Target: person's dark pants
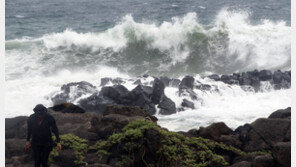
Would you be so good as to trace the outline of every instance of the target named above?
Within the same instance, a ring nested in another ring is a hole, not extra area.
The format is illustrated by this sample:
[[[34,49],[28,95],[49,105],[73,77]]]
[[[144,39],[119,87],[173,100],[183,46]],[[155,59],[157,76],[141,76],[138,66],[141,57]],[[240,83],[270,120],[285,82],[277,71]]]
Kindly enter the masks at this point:
[[[50,153],[52,149],[53,148],[49,145],[51,144],[42,144],[44,145],[36,144],[32,143],[33,156],[34,156],[35,163],[35,167],[40,167],[42,164],[42,167],[48,167],[48,158]]]

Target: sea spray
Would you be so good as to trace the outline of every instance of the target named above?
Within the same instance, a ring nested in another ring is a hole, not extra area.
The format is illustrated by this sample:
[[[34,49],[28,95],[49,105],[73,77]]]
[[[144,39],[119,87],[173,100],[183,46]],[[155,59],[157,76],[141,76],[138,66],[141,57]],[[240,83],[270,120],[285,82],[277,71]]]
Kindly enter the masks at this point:
[[[72,71],[90,71],[95,72],[99,65],[103,65],[115,67],[124,72],[134,76],[146,73],[157,75],[181,76],[191,74],[203,73],[206,71],[223,74],[253,70],[254,69],[290,69],[290,27],[283,21],[273,22],[269,20],[265,20],[255,25],[251,24],[247,13],[239,11],[235,12],[226,10],[221,10],[210,25],[204,25],[200,24],[196,13],[189,13],[182,17],[174,17],[170,22],[156,23],[136,23],[131,15],[125,16],[117,25],[103,32],[99,32],[79,33],[68,29],[61,33],[48,34],[36,39],[27,39],[6,41],[6,53],[7,57],[6,64],[7,78],[22,77],[29,77],[32,75],[54,75],[58,72],[65,69]]]

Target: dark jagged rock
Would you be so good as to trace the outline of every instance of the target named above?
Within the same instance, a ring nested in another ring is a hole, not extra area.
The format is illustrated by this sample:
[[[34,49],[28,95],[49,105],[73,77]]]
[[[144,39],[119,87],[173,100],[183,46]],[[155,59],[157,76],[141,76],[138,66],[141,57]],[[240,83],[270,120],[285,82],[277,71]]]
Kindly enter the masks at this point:
[[[157,78],[155,78],[153,86],[152,101],[155,104],[159,104],[161,99],[164,95],[165,84],[159,79]]]
[[[106,97],[111,99],[118,103],[120,102],[122,97],[129,92],[124,86],[120,85],[114,85],[116,86],[108,87],[103,87],[100,92],[100,96],[104,97],[104,98]]]
[[[253,70],[255,71],[250,71],[246,73],[248,74],[252,77],[257,77],[255,78],[259,77],[260,72],[257,70]]]
[[[99,117],[93,117],[91,121],[91,127],[88,131],[94,132],[101,138],[105,139],[107,138],[114,133],[119,132],[120,132],[125,125],[138,119],[147,119],[151,121],[156,122],[157,118],[148,114],[147,112],[139,107],[131,107],[120,105],[116,105],[112,106],[107,107],[103,117],[97,116]]]
[[[239,84],[243,86],[246,85],[252,86],[256,92],[259,90],[260,86],[260,81],[258,77],[259,76],[259,72],[256,70],[254,71],[245,73],[241,73],[243,74],[239,77]]]
[[[176,107],[174,102],[169,98],[165,96],[163,96],[158,106],[159,109],[160,107],[160,109],[159,113],[163,115],[168,115],[176,113]]]
[[[163,82],[165,86],[169,86],[169,82],[170,84],[171,79],[165,76],[163,76],[158,79],[161,79],[159,80]]]
[[[251,85],[252,83],[252,82],[248,74],[249,73],[242,73],[242,74],[239,79],[239,84],[242,85]]]
[[[207,77],[209,78],[216,81],[220,81],[220,79],[219,75],[215,74],[213,74]]]
[[[291,87],[291,73],[289,71],[283,72],[282,72],[279,70],[278,70],[274,72],[273,77],[274,88],[277,90],[282,89],[286,89]]]
[[[25,139],[26,137],[26,131],[27,117],[25,116],[17,116],[19,117],[11,118],[6,118],[5,121],[5,137],[6,139],[11,138],[16,138]]]
[[[193,89],[194,81],[195,79],[191,76],[185,76],[182,80],[179,86],[179,90],[186,89]]]
[[[179,87],[179,86],[181,82],[179,79],[171,79],[169,85],[169,86],[174,87]]]
[[[260,89],[260,81],[258,77],[255,77],[251,79],[252,83],[251,85],[254,89],[256,92]]]
[[[138,85],[138,86],[124,96],[123,100],[120,104],[128,105],[133,106],[139,106],[143,108],[149,112],[149,114],[153,115],[156,112],[155,105],[150,99],[151,99],[152,94],[150,94],[151,92],[151,87],[144,86]]]
[[[289,89],[291,86],[291,71],[287,71],[283,72],[280,70],[278,70],[273,73],[269,70],[263,70],[259,71],[257,70],[253,70],[255,71],[251,71],[240,73],[242,74],[236,73],[231,74],[233,75],[222,75],[221,78],[216,74],[211,75],[207,77],[216,81],[221,81],[227,84],[238,84],[241,86],[251,86],[256,92],[260,90],[260,82],[263,81],[268,81],[273,85],[274,89],[278,90],[281,89]],[[243,87],[244,90],[248,87]],[[250,90],[252,89],[248,89],[246,90]]]
[[[291,71],[285,71],[283,75],[283,80],[285,80],[290,83],[291,81]]]
[[[291,118],[291,107],[289,107],[285,109],[281,109],[276,111],[271,114],[268,118]]]
[[[272,119],[260,118],[251,124],[251,128],[247,133],[245,139],[243,139],[244,145],[244,150],[249,151],[259,150],[268,149],[272,149],[272,144],[276,142],[282,142],[290,139],[286,139],[287,130],[291,128],[291,124],[290,120],[284,119]]]
[[[233,85],[231,84],[237,84],[240,82],[233,77],[234,76],[228,75],[222,75],[221,77],[221,81],[225,83]]]
[[[93,112],[77,113],[66,113],[56,112],[50,109],[49,108],[49,113],[55,118],[59,131],[60,134],[63,134],[70,133],[82,138],[91,140],[90,139],[89,137],[92,137],[93,133],[92,133],[88,131],[90,122],[93,117],[98,115],[98,114]]]
[[[223,122],[217,122],[219,123],[214,123],[207,127],[206,128],[202,127],[197,131],[197,135],[202,137],[210,139],[217,140],[222,136],[220,135],[229,135],[235,133]]]
[[[240,141],[239,135],[235,134],[230,134],[228,135],[221,135],[218,139],[217,141],[220,142],[224,143],[228,145],[231,145],[238,148],[241,148],[242,144],[241,139]]]
[[[56,105],[52,107],[49,108],[51,109],[58,112],[67,113],[84,113],[85,111],[85,110],[78,106],[71,103],[64,103]]]
[[[275,165],[275,163],[273,157],[269,154],[265,154],[267,155],[260,155],[255,157],[252,164],[254,165],[252,166],[261,166],[259,165],[264,166],[274,167]]]
[[[116,79],[112,79],[111,82],[116,85],[119,85],[125,82],[123,80],[122,78],[114,78]]]
[[[234,73],[233,72],[232,77],[234,80],[239,80],[240,74],[238,73]]]
[[[142,85],[142,83],[140,79],[138,79],[132,84],[137,85]]]
[[[11,159],[9,160],[13,162],[9,162],[15,164],[20,165],[24,162],[28,162],[27,158],[32,160],[30,154],[24,154],[24,146],[26,142],[26,139],[11,138],[7,139],[6,137],[5,142],[5,155],[6,159]],[[13,159],[14,157],[18,157],[18,159]],[[31,149],[29,153],[32,153]]]
[[[148,74],[144,74],[143,76],[144,78],[148,78],[150,76]]]
[[[149,100],[152,96],[153,92],[153,88],[152,88],[148,86],[137,85],[139,86],[136,87],[131,91],[127,93],[124,97],[124,98],[133,100],[137,100],[136,99],[140,94],[142,94],[148,98]]]
[[[110,105],[121,104],[129,106],[139,106],[147,110],[152,115],[156,113],[155,105],[151,100],[153,94],[153,90],[151,87],[139,85],[131,91],[128,91],[124,86],[120,85],[114,85],[116,86],[108,87],[103,87],[100,92],[101,93],[96,93],[87,98],[83,99],[82,99],[78,102],[81,107],[86,110],[92,112],[96,112],[102,114],[105,112],[107,106]]]
[[[273,77],[273,82],[276,84],[280,84],[283,79],[283,73],[279,70],[278,70],[274,72]]]
[[[273,78],[272,73],[270,70],[261,70],[259,73],[259,77],[260,81],[267,81],[272,80],[272,76]]]
[[[86,99],[81,99],[78,103],[80,107],[81,107],[85,110],[89,112],[95,112],[100,114],[104,114],[103,113],[108,105],[116,104],[117,103],[113,100],[109,98],[103,98],[103,97],[98,94],[100,93],[95,93],[89,97],[85,98]]]
[[[51,99],[53,103],[54,104],[58,104],[65,103],[69,101],[69,94],[64,93],[60,93],[58,94],[52,98]]]
[[[186,99],[183,99],[183,103],[182,101],[181,106],[193,109],[195,108],[194,105],[194,103]]]
[[[277,166],[284,167],[290,167],[291,165],[291,142],[279,142],[275,144],[274,145],[274,151],[273,155],[275,158],[276,163],[277,161]]]
[[[101,78],[101,82],[100,86],[105,86],[107,83],[112,81],[112,78]]]
[[[82,96],[82,95],[95,92],[96,87],[89,83],[84,81],[80,81],[82,82],[77,82],[69,83],[65,85],[62,86],[61,89],[62,92],[58,94],[52,98],[51,99],[54,105],[64,103],[66,103],[70,101],[68,100],[74,100]],[[71,99],[70,98],[70,92],[72,87],[75,87],[75,91],[72,95]]]

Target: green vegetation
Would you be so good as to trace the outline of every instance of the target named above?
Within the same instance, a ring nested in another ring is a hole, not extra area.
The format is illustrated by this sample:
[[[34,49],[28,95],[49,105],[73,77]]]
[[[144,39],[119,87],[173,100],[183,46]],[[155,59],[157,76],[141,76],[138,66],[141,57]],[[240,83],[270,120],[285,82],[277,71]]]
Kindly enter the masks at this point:
[[[65,134],[60,136],[60,140],[62,147],[62,149],[71,149],[74,151],[75,159],[74,163],[77,165],[82,164],[84,159],[84,155],[87,151],[88,149],[87,140],[79,138],[79,137],[72,134]],[[59,151],[58,153],[57,147],[54,147],[49,156],[49,163],[53,163],[54,162],[53,159],[58,156],[59,156]],[[53,136],[53,140],[55,141],[56,140],[55,136]]]
[[[234,147],[199,137],[185,137],[184,135],[174,132],[170,132],[160,128],[157,125],[150,121],[144,120],[137,120],[124,127],[122,133],[115,133],[106,140],[97,142],[95,146],[99,158],[111,155],[120,159],[116,166],[168,166],[177,167],[182,166],[191,167],[214,166],[227,166],[228,164],[223,157],[223,153],[232,153],[230,154],[245,156],[251,154],[265,154],[265,152],[246,153]],[[149,130],[151,135],[147,135]]]

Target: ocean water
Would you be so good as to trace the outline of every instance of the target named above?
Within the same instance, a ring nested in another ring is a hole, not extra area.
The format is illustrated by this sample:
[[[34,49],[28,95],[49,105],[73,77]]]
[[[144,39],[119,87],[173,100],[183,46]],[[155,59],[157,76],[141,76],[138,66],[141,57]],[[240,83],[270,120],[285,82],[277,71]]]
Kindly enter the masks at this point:
[[[240,86],[231,86],[203,78],[203,76],[213,73],[222,74],[229,74],[257,69],[282,70],[289,70],[291,61],[290,34],[290,1],[286,0],[282,1],[269,0],[262,2],[251,0],[228,1],[224,0],[196,1],[158,1],[154,0],[146,1],[127,0],[123,1],[87,0],[42,1],[32,0],[9,0],[5,2],[6,8],[6,40],[5,44],[6,52],[5,62],[6,84],[5,111],[6,117],[11,117],[31,114],[34,106],[38,103],[42,103],[49,107],[52,103],[50,97],[59,91],[60,87],[64,84],[77,81],[88,81],[99,88],[101,77],[119,77],[127,79],[125,86],[130,90],[136,86],[127,80],[143,74],[173,77],[182,79],[184,75],[191,75],[201,82],[219,87],[220,92],[201,92],[195,90],[200,100],[194,102],[197,108],[193,110],[188,110],[167,116],[157,114],[160,125],[172,130],[186,130],[208,125],[214,122],[223,121],[229,126],[233,128],[261,117],[265,117],[275,110],[291,106],[291,90],[274,90],[266,83],[261,83],[261,91],[257,93],[250,91],[244,91]],[[183,98],[178,96],[176,88],[166,87],[165,92],[179,107]]]

